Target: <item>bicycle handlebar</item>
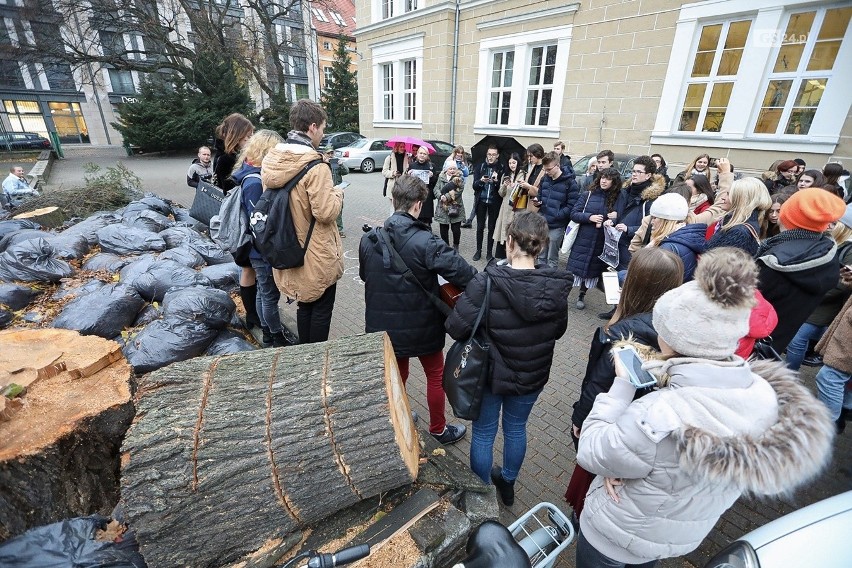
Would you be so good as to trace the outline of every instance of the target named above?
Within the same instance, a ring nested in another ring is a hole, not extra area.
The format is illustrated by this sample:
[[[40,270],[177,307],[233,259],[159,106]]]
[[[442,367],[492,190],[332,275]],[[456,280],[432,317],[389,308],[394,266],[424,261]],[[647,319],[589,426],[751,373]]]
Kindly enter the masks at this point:
[[[335,568],[339,566],[343,566],[364,558],[370,554],[370,546],[367,544],[363,544],[342,549],[332,554],[324,553],[313,553],[312,557],[307,564],[308,568]]]

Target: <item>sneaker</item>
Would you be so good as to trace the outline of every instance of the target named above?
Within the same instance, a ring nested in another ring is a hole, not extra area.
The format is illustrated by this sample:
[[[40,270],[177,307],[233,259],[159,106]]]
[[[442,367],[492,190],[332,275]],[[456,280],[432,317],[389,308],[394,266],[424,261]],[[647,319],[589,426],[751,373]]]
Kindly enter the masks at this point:
[[[432,434],[432,435],[440,444],[453,444],[464,438],[466,431],[466,427],[460,424],[456,425],[448,424],[440,435]]]
[[[498,466],[494,466],[491,471],[491,479],[497,490],[497,492],[505,506],[510,507],[514,504],[514,482],[507,481],[502,477],[501,468]]]
[[[283,332],[271,333],[272,343],[272,347],[286,347],[292,345],[286,338]]]
[[[805,357],[802,361],[802,365],[813,367],[817,367],[823,365],[823,360],[822,356],[818,355],[812,355],[814,356]]]
[[[579,310],[583,310],[586,306],[584,301],[582,297],[577,300],[576,304],[576,308]]]
[[[273,337],[269,329],[265,327],[262,328],[262,347],[269,347],[273,345]]]
[[[611,319],[615,312],[615,308],[613,308],[613,309],[607,312],[602,313],[598,314],[599,319],[607,320]]]
[[[341,231],[339,233],[340,237],[345,239],[346,237],[346,236],[345,232]]]
[[[477,261],[481,260],[482,254],[481,255],[481,250],[477,250],[473,256],[472,259],[473,261]]]

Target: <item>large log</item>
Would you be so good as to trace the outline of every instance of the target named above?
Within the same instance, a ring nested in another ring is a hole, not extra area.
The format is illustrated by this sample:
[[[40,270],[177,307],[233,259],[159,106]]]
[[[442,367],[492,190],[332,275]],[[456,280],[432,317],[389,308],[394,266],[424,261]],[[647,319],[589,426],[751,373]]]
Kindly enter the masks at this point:
[[[61,226],[65,220],[62,212],[58,207],[52,206],[38,209],[16,215],[15,214],[14,219],[27,219],[38,223],[44,227],[49,228],[55,228]]]
[[[0,388],[12,383],[26,388],[22,405],[4,421],[0,422],[0,541],[32,528],[67,518],[95,513],[109,514],[119,498],[119,452],[121,441],[134,413],[130,392],[130,369],[121,355],[118,344],[95,336],[80,336],[76,331],[56,329],[32,329],[0,331]]]
[[[412,482],[418,471],[419,444],[389,339],[383,333],[351,337],[323,343],[241,353],[229,356],[198,358],[170,365],[142,378],[137,393],[137,416],[124,441],[122,461],[122,500],[148,566],[220,566],[366,498]]]

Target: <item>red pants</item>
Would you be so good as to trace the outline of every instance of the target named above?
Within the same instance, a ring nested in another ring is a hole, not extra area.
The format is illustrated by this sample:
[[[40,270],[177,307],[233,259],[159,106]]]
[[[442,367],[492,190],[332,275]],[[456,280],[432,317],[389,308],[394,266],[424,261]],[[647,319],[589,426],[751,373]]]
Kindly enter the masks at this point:
[[[426,355],[420,356],[418,358],[424,370],[427,382],[427,401],[430,417],[429,431],[433,434],[440,435],[446,427],[445,410],[446,399],[442,384],[444,361],[443,352],[440,351]],[[409,375],[409,357],[396,357],[397,363],[403,383],[405,384]]]

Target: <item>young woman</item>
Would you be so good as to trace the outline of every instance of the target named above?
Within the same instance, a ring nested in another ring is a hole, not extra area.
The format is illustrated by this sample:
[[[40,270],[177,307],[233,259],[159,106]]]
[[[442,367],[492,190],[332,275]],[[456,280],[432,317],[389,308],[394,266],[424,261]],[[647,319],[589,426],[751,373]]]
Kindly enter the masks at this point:
[[[689,202],[689,211],[697,215],[707,210],[714,203],[715,197],[715,193],[707,176],[699,174],[695,174],[684,182],[690,187],[692,193]]]
[[[654,161],[656,165],[656,173],[664,177],[666,183],[666,187],[668,187],[672,184],[672,180],[667,174],[667,164],[665,160],[661,154],[656,153],[651,155],[651,157]]]
[[[796,176],[798,169],[798,164],[792,160],[784,160],[776,164],[774,170],[774,174],[764,180],[765,187],[771,193],[775,193],[782,190],[786,186],[795,184]]]
[[[525,179],[519,183],[520,188],[531,198],[538,196],[538,190],[544,175],[542,164],[542,160],[544,156],[544,148],[539,144],[532,144],[527,149],[527,159]],[[532,206],[529,202],[527,206]]]
[[[490,279],[491,287],[487,316],[487,334],[493,354],[490,382],[484,393],[479,418],[473,421],[470,455],[471,468],[486,484],[493,481],[504,504],[510,507],[514,501],[514,488],[526,451],[526,424],[533,406],[549,379],[555,343],[567,330],[567,297],[571,283],[565,270],[546,267],[535,269],[535,260],[547,243],[548,227],[543,217],[531,211],[518,211],[507,230],[507,265],[490,264],[470,282],[446,322],[446,330],[454,339],[468,339],[485,296],[486,278]],[[503,447],[503,467],[493,467],[493,446],[502,409]]]
[[[778,193],[771,196],[770,200],[771,204],[769,209],[761,224],[759,236],[761,241],[774,236],[780,233],[781,229],[778,223],[779,215],[782,204],[789,198],[789,194],[783,193]]]
[[[462,195],[464,187],[464,181],[460,171],[452,164],[441,177],[447,176],[448,180],[444,183],[439,182],[436,186],[434,192],[438,202],[435,212],[434,219],[439,225],[439,231],[442,239],[450,246],[449,234],[451,229],[453,237],[453,247],[458,253],[460,242],[461,230],[461,224],[465,217],[465,210]]]
[[[526,179],[526,172],[522,165],[519,153],[512,153],[507,163],[507,169],[501,181],[499,193],[503,199],[496,223],[494,237],[496,242],[495,251],[495,258],[500,259],[506,258],[505,244],[507,237],[507,229],[513,217],[514,212],[526,209],[529,196],[519,185]]]
[[[684,282],[692,280],[698,257],[705,249],[705,234],[707,229],[706,225],[697,223],[687,224],[686,221],[689,214],[687,202],[681,195],[670,193],[661,196],[655,200],[650,209],[650,238],[647,247],[658,247],[666,249],[678,255],[684,266]]]
[[[424,147],[419,147],[416,152],[415,159],[411,162],[407,171],[408,175],[414,175],[423,180],[427,187],[431,186],[430,181],[435,175],[434,169],[429,156],[428,150]],[[434,196],[430,193],[424,201],[418,219],[431,227],[435,209],[434,203]]]
[[[573,287],[580,287],[580,293],[575,305],[577,309],[585,309],[584,297],[588,289],[595,287],[606,265],[599,257],[602,252],[605,239],[603,221],[616,218],[615,205],[621,186],[621,176],[616,168],[607,168],[602,170],[588,190],[580,195],[571,213],[571,220],[580,224],[576,229],[578,232],[567,263],[567,270],[574,276]]]
[[[213,166],[215,185],[221,188],[225,194],[236,185],[230,177],[234,167],[241,164],[237,161],[237,154],[254,133],[254,126],[245,116],[239,113],[233,113],[225,118],[216,128],[215,135]]]
[[[572,433],[575,449],[586,418],[591,410],[597,395],[609,390],[615,377],[615,372],[611,352],[614,342],[631,336],[636,342],[658,351],[657,335],[651,320],[651,311],[658,298],[668,291],[683,284],[683,265],[678,256],[670,251],[659,248],[643,248],[632,256],[617,307],[611,320],[604,326],[598,329],[592,340],[585,374],[582,382],[580,398],[573,404]],[[575,516],[580,516],[587,491],[594,477],[577,465],[566,490],[565,499],[573,507]],[[637,397],[647,394],[650,390],[637,390]]]
[[[708,230],[707,250],[719,247],[735,247],[743,250],[752,256],[756,255],[759,244],[759,232],[765,216],[771,205],[771,199],[759,179],[748,177],[733,182],[728,198],[730,207],[726,215],[718,222]]]
[[[675,179],[676,182],[680,181],[684,181],[690,178],[694,175],[703,175],[709,179],[710,177],[710,156],[705,153],[698,156],[688,165],[686,169],[678,174]]]
[[[796,184],[796,191],[810,187],[821,187],[825,186],[827,182],[825,176],[818,170],[806,170],[800,174]]]
[[[660,389],[636,400],[636,390],[620,360],[615,360],[616,377],[608,392],[599,394],[582,428],[577,452],[577,463],[596,477],[587,493],[577,541],[576,568],[637,566],[651,568],[660,559],[684,555],[697,548],[725,511],[743,494],[766,496],[786,493],[817,475],[830,461],[834,426],[817,400],[782,363],[765,361],[750,363],[733,354],[740,340],[748,331],[758,272],[754,261],[739,249],[721,248],[703,254],[694,281],[664,293],[654,305],[652,319],[661,354],[642,366],[656,378]]]

